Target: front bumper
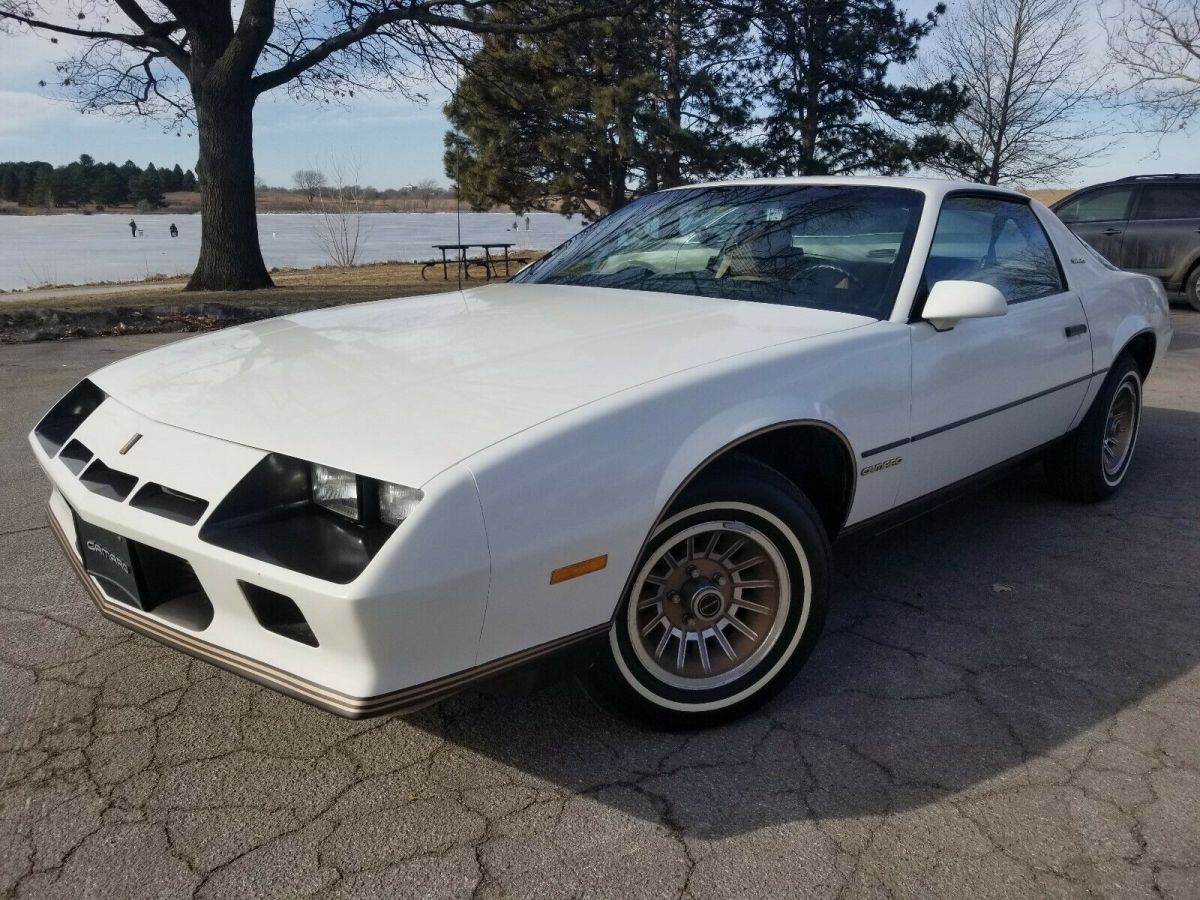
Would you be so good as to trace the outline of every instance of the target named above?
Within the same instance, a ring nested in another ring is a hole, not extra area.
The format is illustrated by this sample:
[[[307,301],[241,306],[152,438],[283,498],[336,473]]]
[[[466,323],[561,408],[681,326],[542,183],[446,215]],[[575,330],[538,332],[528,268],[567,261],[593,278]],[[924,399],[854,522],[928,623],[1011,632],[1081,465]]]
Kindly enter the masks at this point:
[[[389,712],[414,710],[458,691],[457,677],[371,697],[356,697],[336,691],[278,668],[200,639],[178,628],[173,628],[151,615],[137,611],[124,603],[109,598],[82,566],[73,531],[69,536],[52,506],[47,510],[51,530],[98,610],[108,619],[155,640],[265,686],[347,718],[362,718]]]
[[[81,423],[62,449],[78,441],[103,465],[136,481],[122,498],[86,482],[78,465],[31,435],[32,450],[54,487],[48,508],[51,528],[96,606],[109,619],[182,651],[337,714],[355,718],[418,708],[457,691],[470,682],[520,662],[507,658],[478,666],[476,657],[491,568],[474,479],[463,469],[451,469],[431,482],[428,497],[355,579],[343,584],[299,573],[201,540],[200,529],[224,496],[267,454],[263,451],[200,435],[150,420],[109,397]],[[172,617],[146,603],[144,609],[122,599],[85,571],[76,532],[76,518],[154,552],[174,556],[189,566],[212,613],[198,621]],[[317,639],[314,646],[267,628],[247,598],[246,584],[290,598]],[[208,502],[207,511],[194,521],[178,521],[130,502],[146,484],[160,484]],[[130,447],[130,435],[142,436]]]

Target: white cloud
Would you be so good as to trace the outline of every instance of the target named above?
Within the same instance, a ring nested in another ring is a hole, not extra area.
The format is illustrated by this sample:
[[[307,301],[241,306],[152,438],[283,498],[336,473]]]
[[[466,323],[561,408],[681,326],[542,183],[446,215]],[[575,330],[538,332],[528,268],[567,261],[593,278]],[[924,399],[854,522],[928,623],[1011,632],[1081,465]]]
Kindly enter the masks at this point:
[[[27,92],[0,89],[0,109],[4,110],[0,118],[0,137],[22,134],[34,134],[66,125],[69,119],[72,126],[80,123],[73,121],[82,117],[67,105],[50,101],[43,97]]]

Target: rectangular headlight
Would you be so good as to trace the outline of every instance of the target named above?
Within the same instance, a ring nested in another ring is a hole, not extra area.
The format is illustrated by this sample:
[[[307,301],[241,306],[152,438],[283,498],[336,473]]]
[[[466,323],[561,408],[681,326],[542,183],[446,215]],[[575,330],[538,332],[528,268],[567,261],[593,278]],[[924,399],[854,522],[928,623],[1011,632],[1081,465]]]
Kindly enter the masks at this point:
[[[313,464],[311,471],[312,502],[354,521],[360,521],[360,509],[358,485],[358,477],[353,473],[320,464]]]
[[[423,492],[417,489],[386,482],[378,482],[379,515],[381,523],[396,527],[411,515],[416,506],[423,497]]]

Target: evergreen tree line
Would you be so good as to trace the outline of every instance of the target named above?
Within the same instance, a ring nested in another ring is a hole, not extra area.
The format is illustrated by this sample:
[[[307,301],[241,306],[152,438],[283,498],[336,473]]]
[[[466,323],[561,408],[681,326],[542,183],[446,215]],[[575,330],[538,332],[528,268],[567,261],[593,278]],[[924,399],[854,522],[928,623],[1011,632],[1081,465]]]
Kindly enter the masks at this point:
[[[78,208],[88,206],[102,207],[131,204],[144,208],[157,208],[167,205],[164,193],[176,191],[196,191],[197,178],[190,169],[185,171],[180,165],[156,167],[152,162],[143,169],[130,160],[119,166],[113,163],[96,163],[91,156],[83,154],[78,161],[57,167],[45,162],[0,162],[0,199],[31,207],[48,208]]]
[[[891,0],[661,0],[627,16],[588,20],[542,34],[488,34],[472,57],[445,110],[453,128],[446,136],[445,168],[466,201],[478,208],[504,203],[516,209],[559,208],[593,217],[615,210],[642,193],[705,179],[747,175],[894,174],[972,154],[947,128],[967,103],[964,92],[951,78],[905,84],[903,67],[916,59],[920,42],[935,28],[945,9],[941,4],[924,18],[911,18]]]

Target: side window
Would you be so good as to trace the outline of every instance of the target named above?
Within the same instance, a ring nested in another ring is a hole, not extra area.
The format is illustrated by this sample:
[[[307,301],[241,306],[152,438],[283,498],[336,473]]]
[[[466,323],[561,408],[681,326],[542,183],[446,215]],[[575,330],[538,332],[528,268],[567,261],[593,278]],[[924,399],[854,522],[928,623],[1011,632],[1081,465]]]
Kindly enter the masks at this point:
[[[1200,219],[1200,185],[1152,185],[1144,187],[1136,219]]]
[[[1056,213],[1063,222],[1069,224],[1119,220],[1124,220],[1133,187],[1122,187],[1091,192],[1059,208]]]
[[[925,271],[927,288],[942,280],[968,280],[988,283],[1000,290],[1010,305],[1059,293],[1065,290],[1060,269],[1046,233],[1027,204],[978,196],[972,197],[949,197],[942,205]]]

